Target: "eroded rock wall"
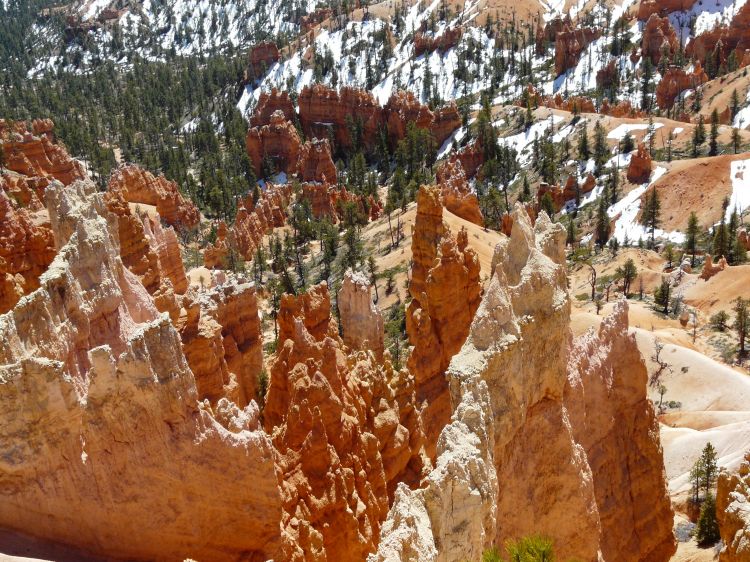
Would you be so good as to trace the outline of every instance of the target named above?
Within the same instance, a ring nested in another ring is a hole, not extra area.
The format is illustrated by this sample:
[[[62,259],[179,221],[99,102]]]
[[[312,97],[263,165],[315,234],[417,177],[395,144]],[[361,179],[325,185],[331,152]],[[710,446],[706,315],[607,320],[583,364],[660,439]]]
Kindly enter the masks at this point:
[[[627,334],[627,307],[619,304],[613,317],[605,321],[598,335],[589,334],[574,345],[571,359],[570,307],[565,270],[564,229],[540,214],[533,229],[526,211],[518,206],[513,214],[513,232],[496,246],[492,276],[461,351],[452,359],[448,371],[454,412],[438,441],[436,465],[420,490],[399,487],[387,521],[383,524],[379,549],[369,561],[479,559],[487,547],[534,533],[552,537],[558,557],[585,560],[669,560],[675,549],[672,521],[653,409],[645,395],[645,369],[632,337]],[[609,489],[614,483],[622,489]]]
[[[330,300],[326,283],[321,283],[300,296],[283,295],[279,314],[279,350],[270,362],[270,378],[264,413],[264,423],[278,452],[277,462],[282,475],[281,489],[283,502],[281,559],[290,561],[317,560],[339,561],[362,560],[376,548],[380,526],[388,511],[389,501],[398,482],[418,483],[423,466],[421,425],[416,405],[413,380],[406,372],[396,373],[388,361],[380,365],[372,353],[358,352],[347,355],[330,314]]]
[[[52,184],[47,191],[48,207],[59,252],[40,280],[40,287],[0,318],[0,418],[0,439],[4,450],[13,452],[0,460],[0,486],[3,490],[0,525],[109,556],[159,560],[194,558],[205,560],[265,560],[275,555],[280,537],[281,504],[272,443],[259,426],[259,411],[253,403],[242,410],[224,398],[214,405],[199,402],[195,379],[184,356],[178,332],[165,315],[160,315],[140,280],[124,266],[120,254],[117,218],[106,210],[106,203],[91,182],[77,182],[66,188]]]

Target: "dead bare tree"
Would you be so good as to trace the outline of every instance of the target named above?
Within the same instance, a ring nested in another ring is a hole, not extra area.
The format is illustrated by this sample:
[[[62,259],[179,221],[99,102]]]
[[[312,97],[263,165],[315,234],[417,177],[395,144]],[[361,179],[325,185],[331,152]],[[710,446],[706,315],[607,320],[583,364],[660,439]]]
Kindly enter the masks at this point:
[[[657,364],[657,368],[650,378],[650,385],[655,386],[660,383],[660,379],[663,374],[672,372],[672,368],[667,362],[662,359],[661,355],[665,345],[657,338],[654,341],[654,354],[651,358],[653,362]]]

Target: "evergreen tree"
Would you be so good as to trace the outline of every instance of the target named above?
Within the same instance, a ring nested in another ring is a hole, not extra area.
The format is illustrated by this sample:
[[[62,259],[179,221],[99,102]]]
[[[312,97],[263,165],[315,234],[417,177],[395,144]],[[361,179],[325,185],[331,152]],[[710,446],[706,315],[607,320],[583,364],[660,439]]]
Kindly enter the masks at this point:
[[[661,206],[656,187],[652,187],[645,196],[644,206],[642,210],[640,222],[649,231],[650,239],[650,247],[653,248],[655,244],[655,232],[659,227],[661,223]]]
[[[716,156],[718,153],[718,144],[717,140],[719,135],[719,117],[718,112],[715,108],[711,115],[710,135],[709,150],[709,156]]]
[[[587,132],[587,129],[584,122],[584,124],[579,135],[578,144],[578,155],[580,160],[588,160],[590,157],[590,151]]]
[[[604,129],[599,121],[597,121],[594,128],[594,155],[596,175],[600,175],[609,157],[609,151],[606,140]]]
[[[694,129],[692,139],[692,154],[694,158],[698,157],[700,154],[701,148],[704,143],[706,139],[706,135],[704,121],[702,114],[699,118],[698,123]]]
[[[708,493],[701,507],[699,518],[697,523],[695,536],[698,545],[704,547],[712,545],[720,540],[720,535],[718,522],[716,516],[716,503],[713,494]]]
[[[596,241],[599,246],[603,248],[609,238],[610,221],[606,209],[606,204],[603,196],[599,201],[596,222]]]
[[[686,235],[685,244],[685,251],[691,255],[691,267],[695,267],[695,255],[697,251],[698,239],[700,232],[697,214],[693,211],[689,216],[688,223],[685,234]]]

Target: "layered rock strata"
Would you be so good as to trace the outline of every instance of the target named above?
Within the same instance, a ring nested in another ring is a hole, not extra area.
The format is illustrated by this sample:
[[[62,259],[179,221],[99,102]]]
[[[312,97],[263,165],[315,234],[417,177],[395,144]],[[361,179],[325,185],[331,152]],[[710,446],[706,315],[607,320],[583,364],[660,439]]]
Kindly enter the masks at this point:
[[[412,379],[406,372],[395,373],[388,361],[380,365],[372,353],[358,352],[347,355],[330,314],[330,299],[324,282],[298,297],[287,295],[282,296],[279,314],[279,350],[270,362],[270,381],[264,409],[264,424],[278,452],[277,463],[282,474],[281,490],[283,503],[281,559],[290,561],[317,560],[339,561],[362,560],[376,548],[381,523],[388,511],[389,498],[398,482],[418,483],[423,467],[421,448],[423,439]]]
[[[720,562],[750,562],[750,454],[746,454],[744,459],[736,472],[721,471],[718,478],[716,501],[716,513],[723,545],[719,557]]]
[[[479,226],[484,226],[484,222],[476,193],[472,192],[467,180],[463,166],[459,160],[449,160],[440,165],[436,173],[436,180],[441,189],[441,194],[445,208],[455,215]]]
[[[110,177],[108,186],[110,191],[120,191],[125,201],[129,203],[152,206],[166,223],[175,228],[189,230],[196,227],[200,221],[200,214],[196,206],[181,194],[176,183],[167,179],[162,175],[156,176],[136,165],[125,165],[114,171]]]
[[[418,401],[425,406],[422,413],[426,433],[428,454],[434,456],[437,437],[450,418],[451,408],[445,372],[453,355],[459,351],[469,332],[469,327],[481,298],[480,267],[477,255],[468,245],[468,233],[462,229],[455,238],[442,218],[443,207],[438,186],[421,187],[417,197],[417,210],[412,241],[413,262],[409,289],[412,299],[406,311],[406,326],[412,350],[408,360],[408,369],[415,375]]]
[[[613,316],[604,321],[597,335],[591,332],[572,344],[569,326],[570,303],[566,288],[564,229],[541,213],[533,229],[521,206],[513,212],[513,233],[498,244],[493,261],[493,274],[462,349],[452,360],[448,372],[454,412],[438,441],[436,466],[418,491],[399,486],[394,503],[382,530],[379,548],[369,561],[480,559],[485,548],[535,533],[552,537],[560,559],[633,561],[668,560],[677,548],[671,531],[673,516],[666,490],[663,463],[654,411],[646,396],[647,373],[633,337],[627,333],[627,304],[617,304]]]
[[[259,411],[253,403],[243,410],[224,398],[213,406],[199,401],[195,378],[182,351],[179,334],[166,316],[159,314],[142,283],[121,262],[117,221],[92,183],[80,181],[66,188],[52,184],[47,190],[48,207],[59,252],[40,280],[40,287],[0,318],[0,401],[4,405],[0,435],[6,453],[0,461],[0,488],[4,489],[0,525],[111,557],[162,560],[192,557],[203,560],[265,560],[275,555],[279,543],[281,507],[272,443],[259,426]]]
[[[344,343],[350,348],[356,350],[371,350],[378,359],[382,359],[384,348],[384,323],[382,315],[372,299],[370,283],[364,274],[347,270],[337,297],[337,305],[339,311]]]

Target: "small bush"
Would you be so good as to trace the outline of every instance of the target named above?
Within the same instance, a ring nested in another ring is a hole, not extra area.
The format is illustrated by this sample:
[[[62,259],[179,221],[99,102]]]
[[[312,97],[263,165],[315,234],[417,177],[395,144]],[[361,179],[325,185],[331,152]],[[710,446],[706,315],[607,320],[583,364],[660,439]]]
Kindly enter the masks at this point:
[[[724,332],[727,328],[727,324],[729,320],[729,316],[727,312],[722,310],[711,316],[710,321],[711,328],[717,331]]]

